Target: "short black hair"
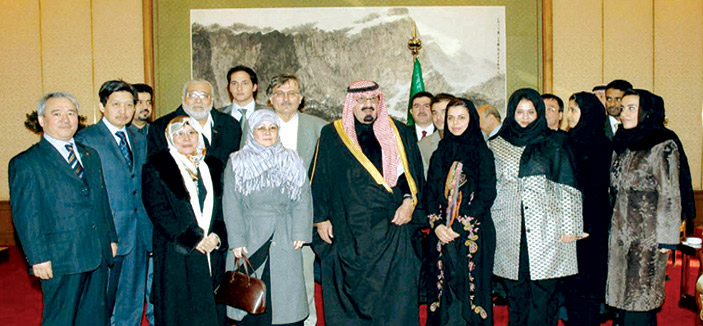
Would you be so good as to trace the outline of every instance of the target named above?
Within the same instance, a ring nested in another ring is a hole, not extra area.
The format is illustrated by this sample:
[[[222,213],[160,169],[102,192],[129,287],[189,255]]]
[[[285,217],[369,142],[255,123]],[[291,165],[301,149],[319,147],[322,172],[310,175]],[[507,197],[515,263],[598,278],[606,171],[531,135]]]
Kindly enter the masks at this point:
[[[632,89],[633,87],[631,83],[625,80],[620,79],[616,79],[607,84],[606,89],[617,89],[621,91],[626,91]]]
[[[237,65],[229,70],[226,77],[227,77],[227,80],[228,86],[231,81],[231,75],[237,72],[242,71],[248,74],[253,85],[257,85],[257,89],[253,92],[253,98],[256,99],[258,94],[259,87],[258,86],[258,79],[257,75],[253,69],[249,67],[242,65]]]
[[[592,88],[592,92],[601,91],[605,91],[606,89],[606,85],[604,85],[600,84],[602,85],[597,85]]]
[[[564,108],[562,99],[555,95],[550,93],[544,93],[546,94],[542,94],[541,96],[543,100],[550,99],[556,100],[558,104],[559,108],[559,112],[563,112]]]
[[[449,101],[455,98],[456,97],[452,95],[447,93],[439,93],[434,96],[431,101],[431,105],[433,105],[436,103],[443,101]]]
[[[137,92],[134,87],[128,83],[122,80],[110,80],[102,84],[99,91],[100,102],[105,105],[110,95],[116,92],[121,92],[123,91],[130,92],[133,96],[134,105],[137,101]]]
[[[149,93],[152,97],[153,99],[153,88],[150,86],[146,84],[140,83],[136,83],[138,84],[132,84],[132,86],[137,92],[138,93]]]
[[[422,97],[426,97],[432,100],[433,96],[431,93],[425,91],[421,91],[413,95],[410,102],[411,106],[415,99]]]

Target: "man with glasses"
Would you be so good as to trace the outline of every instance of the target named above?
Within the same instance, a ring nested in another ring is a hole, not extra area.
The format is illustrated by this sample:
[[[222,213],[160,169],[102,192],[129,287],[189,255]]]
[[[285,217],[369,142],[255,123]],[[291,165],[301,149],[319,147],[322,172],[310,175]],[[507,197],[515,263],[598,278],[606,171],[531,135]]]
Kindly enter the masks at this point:
[[[559,130],[560,125],[563,115],[563,108],[564,110],[563,100],[557,96],[549,93],[541,94],[541,96],[545,105],[545,117],[547,121],[548,128],[552,130]]]
[[[190,80],[184,84],[182,95],[182,105],[174,111],[158,119],[152,123],[148,136],[148,153],[151,155],[167,148],[167,144],[164,132],[168,123],[176,116],[189,116],[197,120],[200,124],[193,126],[199,129],[204,138],[204,142],[207,150],[206,157],[215,156],[225,165],[231,153],[239,149],[242,132],[240,124],[231,116],[213,109],[213,88],[210,82],[203,80]]]
[[[317,233],[312,243],[321,259],[321,273],[324,303],[325,322],[330,325],[419,325],[418,288],[420,262],[411,243],[411,237],[417,228],[426,224],[427,218],[418,205],[424,181],[421,158],[412,129],[390,118],[383,95],[376,82],[365,80],[353,82],[348,88],[341,119],[323,128],[311,172],[314,218]]]
[[[282,74],[273,77],[266,91],[269,103],[281,120],[279,135],[282,145],[289,149],[296,150],[303,160],[305,168],[308,169],[312,160],[316,144],[321,130],[327,123],[326,121],[314,116],[299,112],[304,105],[304,96],[301,89],[301,84],[296,76]],[[315,326],[317,321],[314,297],[314,277],[313,268],[315,256],[310,246],[306,245],[302,248],[304,272],[309,310],[309,316],[305,321],[304,325]]]

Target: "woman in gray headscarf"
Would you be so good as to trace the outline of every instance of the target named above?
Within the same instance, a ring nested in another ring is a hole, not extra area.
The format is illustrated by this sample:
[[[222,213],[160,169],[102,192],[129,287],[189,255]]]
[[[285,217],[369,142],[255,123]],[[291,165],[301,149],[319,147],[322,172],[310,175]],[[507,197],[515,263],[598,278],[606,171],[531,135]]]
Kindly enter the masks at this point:
[[[225,170],[224,181],[225,185],[223,202],[225,221],[228,232],[229,246],[235,253],[227,256],[227,270],[234,270],[234,257],[248,256],[256,271],[256,276],[264,281],[267,287],[266,312],[259,315],[246,315],[243,311],[228,306],[227,314],[231,318],[242,321],[236,325],[302,325],[308,314],[308,308],[303,271],[301,248],[304,243],[312,241],[312,203],[309,183],[302,159],[295,151],[284,148],[278,136],[281,121],[271,109],[259,109],[250,116],[246,145],[239,151],[232,154]]]

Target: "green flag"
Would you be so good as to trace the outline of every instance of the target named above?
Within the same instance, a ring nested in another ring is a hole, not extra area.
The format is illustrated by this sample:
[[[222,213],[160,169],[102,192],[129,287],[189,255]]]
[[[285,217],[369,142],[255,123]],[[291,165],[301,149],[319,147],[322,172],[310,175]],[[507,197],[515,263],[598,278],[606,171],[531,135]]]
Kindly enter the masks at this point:
[[[414,66],[413,71],[410,88],[410,94],[407,115],[407,126],[414,126],[414,121],[412,117],[411,111],[412,103],[412,97],[417,93],[425,91],[424,81],[423,80],[421,66],[418,58],[414,58]]]

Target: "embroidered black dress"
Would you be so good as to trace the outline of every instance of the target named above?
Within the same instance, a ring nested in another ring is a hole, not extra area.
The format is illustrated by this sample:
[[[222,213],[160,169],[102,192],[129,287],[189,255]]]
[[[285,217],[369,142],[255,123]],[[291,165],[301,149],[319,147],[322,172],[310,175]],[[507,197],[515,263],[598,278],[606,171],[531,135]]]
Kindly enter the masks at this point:
[[[455,162],[463,163],[462,176],[463,183],[459,186],[460,195],[458,215],[450,228],[461,235],[452,242],[442,245],[432,230],[431,235],[431,251],[433,264],[428,282],[428,316],[427,325],[493,325],[493,316],[491,297],[491,284],[495,245],[495,230],[490,214],[490,208],[496,196],[496,179],[493,155],[484,142],[479,126],[479,118],[472,102],[464,99],[464,105],[469,109],[470,117],[469,125],[462,135],[456,136],[447,131],[430,161],[425,192],[425,205],[432,229],[440,225],[446,225],[447,196],[451,181],[450,171]]]

